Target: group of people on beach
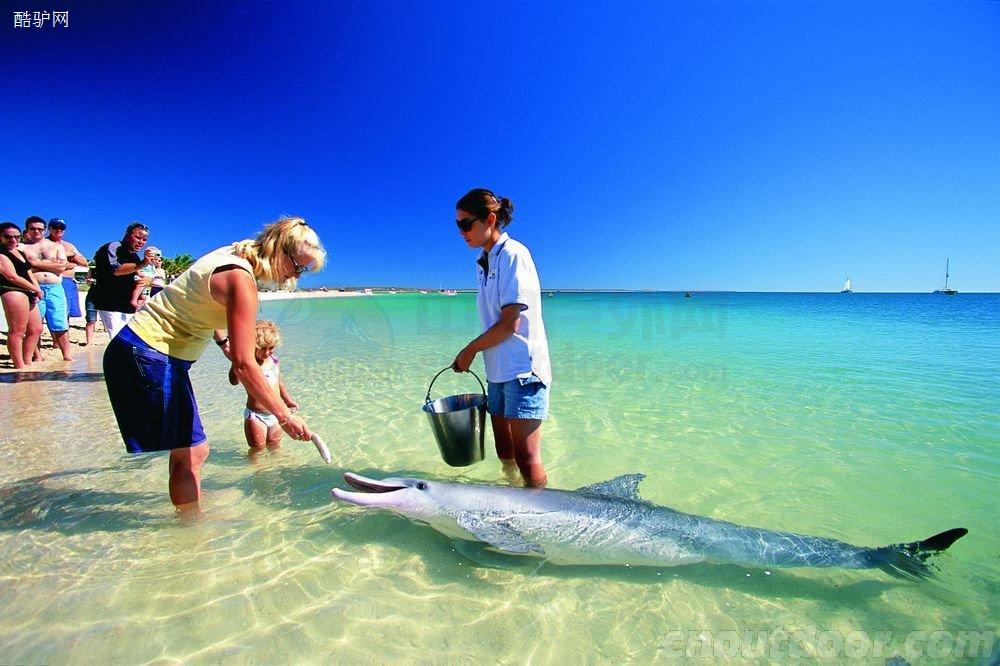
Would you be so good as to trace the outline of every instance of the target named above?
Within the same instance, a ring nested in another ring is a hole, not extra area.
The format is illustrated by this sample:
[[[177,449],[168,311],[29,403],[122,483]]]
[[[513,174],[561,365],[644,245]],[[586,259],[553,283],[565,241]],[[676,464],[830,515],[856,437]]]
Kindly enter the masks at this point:
[[[54,344],[60,351],[64,361],[72,361],[68,334],[70,317],[81,317],[75,272],[76,267],[89,265],[87,259],[64,237],[66,225],[62,219],[54,218],[49,221],[47,238],[45,220],[37,215],[26,219],[23,232],[14,222],[0,222],[0,297],[8,327],[7,346],[14,368],[25,368],[40,357],[39,342],[44,324],[48,329]]]
[[[26,219],[23,232],[14,222],[0,222],[0,295],[8,328],[7,347],[14,369],[25,369],[41,358],[40,339],[44,327],[48,329],[54,345],[61,353],[64,362],[73,361],[68,333],[71,318],[85,317],[86,345],[92,344],[96,322],[99,318],[112,337],[126,320],[153,294],[163,288],[166,278],[162,265],[162,253],[158,248],[148,247],[141,258],[138,254],[148,239],[148,228],[138,221],[129,225],[122,240],[105,243],[93,257],[94,267],[84,272],[88,286],[83,312],[81,308],[76,269],[90,266],[88,258],[65,238],[66,222],[59,218],[51,218],[47,225],[42,217],[32,216]],[[125,272],[121,267],[127,264],[139,264],[138,270]]]
[[[295,440],[308,440],[313,436],[280,378],[274,350],[282,342],[275,323],[258,320],[258,284],[292,287],[302,274],[322,269],[327,255],[317,234],[301,217],[285,217],[267,225],[255,238],[224,246],[201,257],[174,280],[156,290],[147,270],[157,259],[149,250],[140,255],[149,230],[139,222],[128,226],[123,240],[103,246],[95,257],[97,280],[94,303],[112,339],[104,354],[104,381],[127,452],[169,451],[169,494],[178,511],[197,510],[201,496],[201,469],[210,452],[188,371],[213,339],[230,362],[229,382],[242,385],[248,395],[243,426],[251,452],[278,445],[283,432]],[[455,207],[456,228],[468,247],[481,250],[477,260],[477,305],[483,332],[457,353],[451,365],[455,372],[468,372],[477,354],[483,353],[488,383],[487,401],[497,452],[508,480],[540,489],[548,482],[541,455],[541,423],[547,418],[551,368],[541,308],[540,282],[530,251],[504,231],[513,219],[513,202],[486,189],[475,188],[458,200]],[[34,283],[18,274],[4,229],[4,252],[0,265],[1,285],[36,294]],[[137,290],[149,288],[151,292],[143,300]]]

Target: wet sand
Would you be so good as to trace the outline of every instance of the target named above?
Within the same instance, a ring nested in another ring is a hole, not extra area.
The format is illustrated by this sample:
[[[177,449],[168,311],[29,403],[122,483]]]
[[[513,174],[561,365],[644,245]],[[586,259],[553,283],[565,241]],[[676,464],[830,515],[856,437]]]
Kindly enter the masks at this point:
[[[75,317],[71,322],[69,330],[70,352],[74,361],[64,361],[60,350],[54,346],[50,333],[44,328],[40,341],[42,360],[32,363],[29,367],[18,370],[14,370],[7,346],[7,331],[0,331],[0,373],[16,372],[39,372],[72,371],[76,360],[82,357],[91,355],[91,350],[102,349],[109,343],[108,335],[99,320],[96,324],[93,343],[88,347],[85,343],[84,319]]]

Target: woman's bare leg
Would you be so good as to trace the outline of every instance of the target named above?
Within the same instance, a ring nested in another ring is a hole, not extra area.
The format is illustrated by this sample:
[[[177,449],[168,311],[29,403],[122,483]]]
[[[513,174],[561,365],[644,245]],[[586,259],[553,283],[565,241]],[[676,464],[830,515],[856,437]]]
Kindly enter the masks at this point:
[[[502,472],[508,483],[512,485],[520,485],[520,475],[515,456],[514,441],[511,432],[509,420],[502,416],[491,415],[491,422],[493,430],[496,451],[502,465]]]
[[[27,321],[26,332],[23,341],[22,354],[26,365],[30,364],[39,347],[39,342],[43,328],[39,310],[36,302],[30,308],[27,314]]]
[[[3,309],[8,326],[7,341],[7,346],[14,368],[23,368],[25,364],[23,352],[29,309],[29,299],[24,293],[10,291],[1,295]]]
[[[169,471],[169,489],[171,500],[177,509],[182,512],[196,511],[199,507],[199,503],[201,495],[200,482],[200,470],[209,453],[209,445],[207,441],[199,445],[188,448],[178,448],[170,450]]]
[[[515,458],[526,487],[543,488],[547,483],[547,476],[541,459],[541,420],[533,419],[508,419],[514,446]]]
[[[515,464],[526,486],[531,487],[544,487],[548,481],[541,457],[541,420],[529,419],[513,419],[491,414],[494,436],[497,453],[507,474]]]

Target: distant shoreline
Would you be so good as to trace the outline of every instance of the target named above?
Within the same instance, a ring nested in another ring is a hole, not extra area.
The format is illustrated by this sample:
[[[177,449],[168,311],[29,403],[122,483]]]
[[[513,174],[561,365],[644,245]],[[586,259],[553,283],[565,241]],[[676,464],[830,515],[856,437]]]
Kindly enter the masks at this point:
[[[272,301],[298,299],[321,298],[333,298],[354,297],[371,296],[375,294],[371,293],[365,293],[361,291],[313,290],[308,291],[259,291],[258,294],[259,301]]]
[[[623,289],[589,288],[542,288],[542,294],[574,294],[578,293],[601,294],[689,294],[694,295],[703,294],[759,294],[790,295],[794,294],[811,295],[827,294],[841,296],[840,291],[769,291],[718,289]],[[316,290],[289,292],[260,292],[262,300],[273,300],[287,298],[338,296],[361,296],[403,294],[441,295],[439,290],[432,290],[407,287],[370,287],[373,293],[364,293],[362,288],[351,288],[342,292],[335,288],[330,288],[326,291]],[[849,294],[843,294],[844,298],[854,295],[935,295],[933,291],[906,291],[896,292],[860,291],[856,290]],[[970,294],[996,295],[1000,292],[960,291],[958,295]],[[462,288],[452,290],[460,294],[475,294],[477,289]],[[265,294],[282,294],[279,296],[265,297]]]

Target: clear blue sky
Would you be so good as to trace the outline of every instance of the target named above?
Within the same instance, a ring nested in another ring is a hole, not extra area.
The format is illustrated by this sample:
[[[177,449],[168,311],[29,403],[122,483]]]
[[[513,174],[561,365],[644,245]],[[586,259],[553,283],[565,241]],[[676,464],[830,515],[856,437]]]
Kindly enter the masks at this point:
[[[453,203],[472,186],[489,186],[516,203],[511,233],[532,248],[545,287],[835,291],[849,275],[858,291],[929,291],[942,284],[945,259],[951,257],[952,285],[961,291],[1000,291],[1000,3],[868,3],[463,2],[66,2],[2,1],[0,219],[22,222],[30,214],[64,217],[70,238],[89,254],[135,219],[152,227],[151,241],[169,254],[203,252],[247,235],[282,213],[302,215],[318,229],[331,254],[328,269],[305,284],[474,287],[474,256],[455,232]],[[70,28],[13,29],[13,11],[70,9]]]

